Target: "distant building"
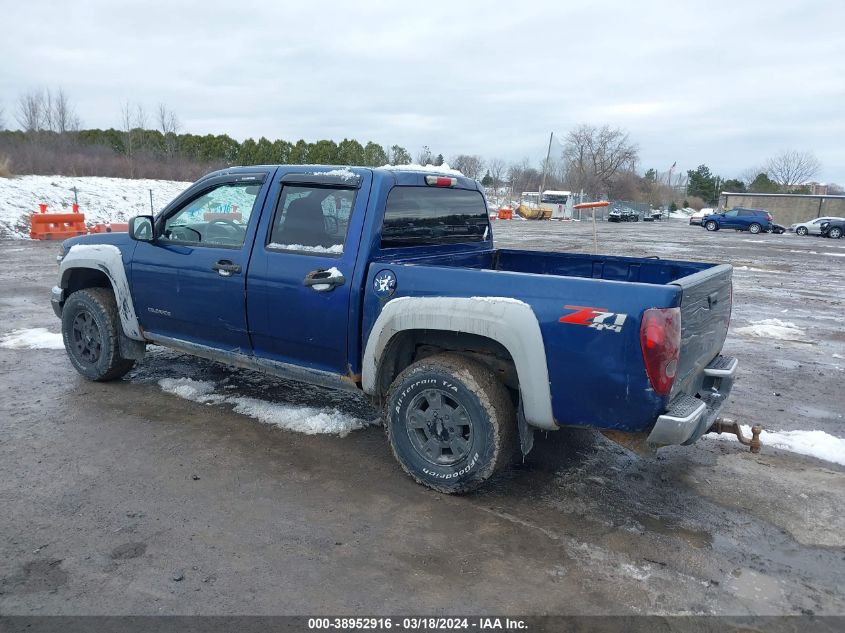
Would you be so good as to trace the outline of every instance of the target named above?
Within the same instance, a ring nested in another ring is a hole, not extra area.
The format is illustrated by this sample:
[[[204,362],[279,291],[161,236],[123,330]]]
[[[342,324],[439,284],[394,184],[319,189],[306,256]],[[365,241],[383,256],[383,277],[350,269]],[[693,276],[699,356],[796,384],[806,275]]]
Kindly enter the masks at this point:
[[[763,209],[770,212],[773,216],[776,223],[786,226],[811,219],[824,216],[834,216],[845,217],[845,195],[801,194],[745,193],[722,192],[719,201],[719,211],[736,207]]]

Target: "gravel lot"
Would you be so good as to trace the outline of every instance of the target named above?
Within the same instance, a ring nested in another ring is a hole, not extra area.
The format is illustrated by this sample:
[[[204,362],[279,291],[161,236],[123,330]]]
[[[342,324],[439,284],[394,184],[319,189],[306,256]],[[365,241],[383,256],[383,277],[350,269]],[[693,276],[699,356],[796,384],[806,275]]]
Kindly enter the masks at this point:
[[[229,406],[197,403],[161,391],[158,379],[186,377],[224,384],[228,393],[283,403],[335,408],[365,420],[377,416],[362,400],[302,387],[157,349],[123,381],[104,385],[86,382],[72,369],[62,350],[0,350],[0,614],[226,614],[404,613],[617,614],[845,614],[845,467],[765,446],[754,456],[735,443],[706,437],[694,446],[664,449],[653,460],[635,457],[590,431],[562,431],[539,438],[531,456],[477,495],[448,498],[413,484],[394,462],[380,428],[371,426],[343,437],[303,435],[279,430],[233,412]],[[845,438],[842,397],[845,380],[845,240],[703,231],[678,220],[652,224],[597,224],[599,252],[734,263],[734,318],[725,351],[740,358],[740,375],[724,414],[774,431],[819,430]],[[0,241],[0,334],[22,328],[59,328],[49,304],[49,287],[55,283],[55,244]],[[592,224],[516,221],[495,223],[497,242],[503,247],[587,251],[593,248]],[[787,340],[752,336],[755,323],[769,318],[789,323]]]

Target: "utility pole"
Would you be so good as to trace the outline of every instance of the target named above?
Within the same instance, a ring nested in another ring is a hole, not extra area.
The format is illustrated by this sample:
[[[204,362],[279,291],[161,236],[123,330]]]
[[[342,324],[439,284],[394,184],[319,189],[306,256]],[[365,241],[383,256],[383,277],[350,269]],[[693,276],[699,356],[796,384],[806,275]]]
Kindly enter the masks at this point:
[[[546,175],[547,170],[549,165],[551,148],[553,139],[553,131],[550,136],[548,148],[547,155],[543,168],[542,176],[541,185],[539,193],[542,199],[542,193],[545,189]],[[539,205],[540,200],[538,200]]]
[[[153,198],[153,193],[152,189],[149,190],[150,198],[150,206],[151,214],[154,215]]]

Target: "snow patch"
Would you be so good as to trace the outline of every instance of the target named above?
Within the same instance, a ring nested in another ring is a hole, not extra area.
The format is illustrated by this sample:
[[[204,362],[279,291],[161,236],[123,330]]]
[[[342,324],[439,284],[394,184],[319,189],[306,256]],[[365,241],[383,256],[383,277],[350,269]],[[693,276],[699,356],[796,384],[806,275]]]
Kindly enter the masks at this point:
[[[311,435],[316,434],[335,434],[342,437],[348,435],[351,431],[363,428],[373,423],[342,413],[336,409],[326,409],[271,402],[255,398],[230,396],[215,393],[215,384],[210,381],[200,381],[186,378],[167,378],[157,381],[163,391],[192,401],[208,404],[232,404],[234,412],[254,418],[263,423],[287,430]]]
[[[44,328],[32,328],[30,329],[19,329],[8,333],[0,337],[0,347],[11,349],[64,349],[63,336],[59,333],[53,333]]]
[[[845,253],[829,253],[827,252],[822,254],[829,256],[841,257],[845,257]]]
[[[358,178],[349,168],[341,168],[328,171],[324,171],[314,172],[314,175],[329,176],[339,177],[345,180],[350,180]]]
[[[317,246],[309,246],[298,244],[291,244],[269,243],[268,248],[309,252],[339,254],[343,252],[343,244],[336,244],[329,247]]]
[[[162,390],[180,397],[197,402],[206,402],[210,400],[216,400],[214,397],[214,383],[209,381],[198,381],[188,378],[163,378],[158,383]]]
[[[769,446],[787,451],[810,456],[826,461],[845,466],[845,439],[834,436],[820,430],[804,430],[772,432],[763,430],[760,436],[763,446]],[[704,436],[705,438],[738,441],[735,436],[727,433],[719,434],[710,433]],[[742,424],[743,434],[750,438],[751,433],[750,426]]]
[[[388,170],[415,171],[420,171],[441,174],[456,175],[463,176],[462,172],[451,168],[445,161],[442,165],[436,166],[429,164],[424,165],[416,164],[390,165],[385,165],[380,168],[382,169]]]
[[[782,340],[805,341],[807,336],[805,331],[797,327],[794,323],[783,321],[779,319],[765,319],[758,321],[752,321],[750,325],[733,329],[733,333],[752,337],[777,339]]]

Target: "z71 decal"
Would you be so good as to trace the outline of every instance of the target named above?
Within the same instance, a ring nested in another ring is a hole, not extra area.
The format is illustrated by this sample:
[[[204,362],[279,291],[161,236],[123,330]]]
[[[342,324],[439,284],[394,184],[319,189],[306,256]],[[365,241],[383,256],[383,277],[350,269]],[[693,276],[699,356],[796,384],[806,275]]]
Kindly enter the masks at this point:
[[[599,331],[608,330],[617,333],[621,332],[623,326],[627,318],[627,314],[610,312],[605,308],[599,308],[569,305],[563,307],[568,310],[575,310],[575,312],[564,316],[558,320],[562,323],[568,323],[587,326],[595,329]]]

